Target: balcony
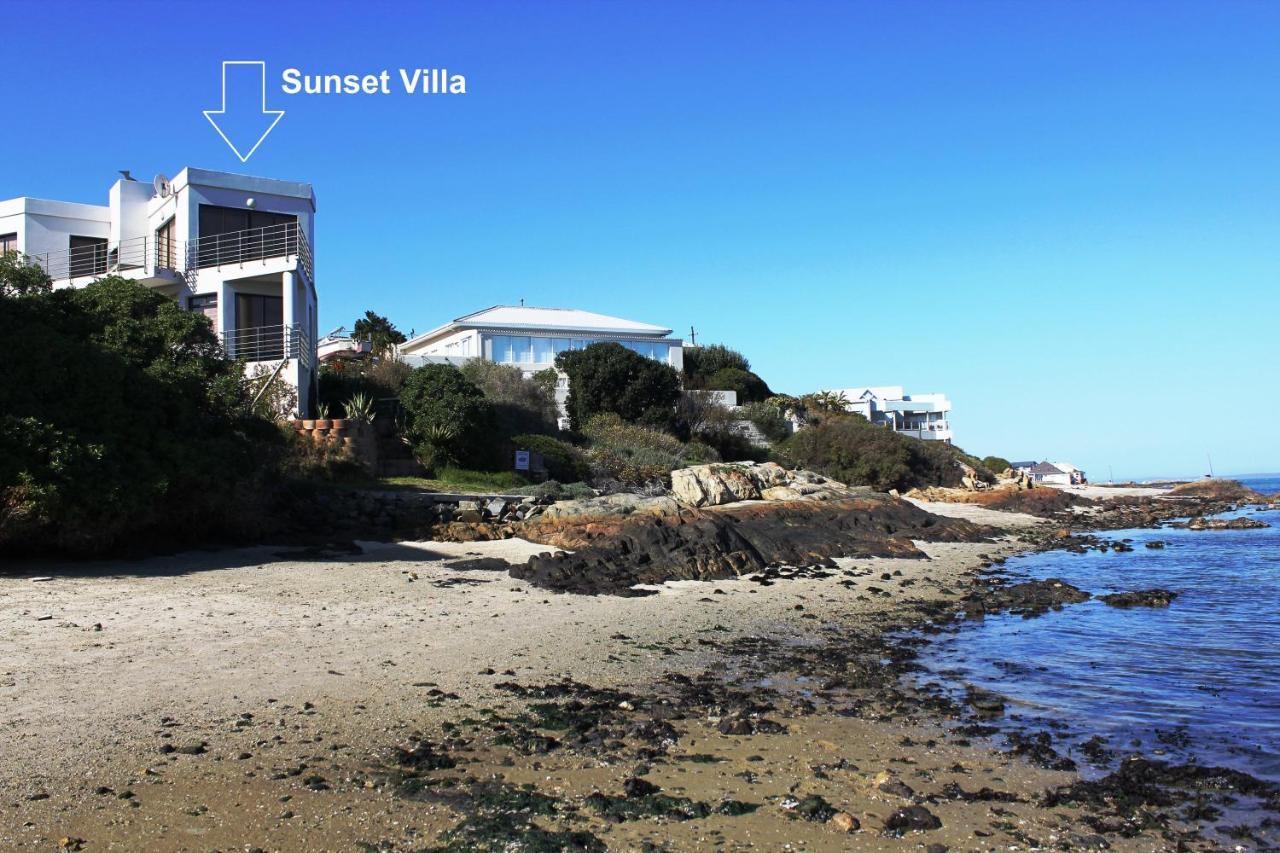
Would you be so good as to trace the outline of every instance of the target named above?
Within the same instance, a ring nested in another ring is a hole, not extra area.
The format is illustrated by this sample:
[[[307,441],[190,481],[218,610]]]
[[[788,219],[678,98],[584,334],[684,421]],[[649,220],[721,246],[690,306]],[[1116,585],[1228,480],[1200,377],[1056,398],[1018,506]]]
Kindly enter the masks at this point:
[[[315,354],[308,332],[301,324],[278,325],[242,328],[219,333],[224,351],[229,358],[240,359],[249,362],[262,362],[286,359],[299,359],[303,367],[313,367]]]
[[[314,281],[312,256],[305,234],[296,223],[287,223],[234,232],[204,236],[187,241],[185,255],[186,270],[193,270],[234,266],[243,268],[247,264],[281,258],[296,257],[298,263],[306,273],[309,280]]]
[[[182,277],[177,261],[176,246],[173,240],[153,237],[136,237],[113,243],[104,240],[100,243],[40,254],[25,256],[29,261],[41,267],[50,278],[59,283],[87,283],[94,279],[113,274],[135,279],[148,284],[172,284],[180,281]]]
[[[305,235],[295,222],[235,232],[206,236],[187,241],[181,255],[174,240],[152,236],[130,238],[114,243],[105,240],[101,243],[34,255],[26,255],[27,259],[41,267],[55,283],[79,285],[107,275],[116,274],[152,285],[174,284],[186,278],[186,273],[207,268],[244,267],[253,262],[295,258],[310,281],[314,281],[311,251]]]

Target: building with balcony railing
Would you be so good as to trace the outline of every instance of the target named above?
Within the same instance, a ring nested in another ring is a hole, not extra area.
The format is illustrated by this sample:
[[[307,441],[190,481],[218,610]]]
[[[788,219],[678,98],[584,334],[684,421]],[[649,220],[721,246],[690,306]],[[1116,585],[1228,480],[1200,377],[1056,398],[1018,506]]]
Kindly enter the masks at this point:
[[[902,385],[836,389],[832,393],[843,395],[848,411],[859,414],[872,422],[908,436],[924,440],[953,441],[949,417],[951,403],[944,393],[906,394]]]
[[[311,247],[316,206],[314,190],[307,184],[184,167],[174,178],[142,183],[127,176],[110,187],[106,206],[23,197],[0,202],[0,251],[16,251],[43,268],[58,287],[82,287],[108,274],[131,278],[208,317],[228,356],[252,363],[266,363],[298,389],[300,412],[309,411],[316,363],[317,300]]]

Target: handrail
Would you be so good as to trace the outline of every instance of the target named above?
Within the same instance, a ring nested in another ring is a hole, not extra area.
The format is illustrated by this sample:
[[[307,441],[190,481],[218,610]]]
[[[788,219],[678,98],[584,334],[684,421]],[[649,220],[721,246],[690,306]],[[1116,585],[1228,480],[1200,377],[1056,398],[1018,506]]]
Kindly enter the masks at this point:
[[[242,265],[247,262],[279,257],[296,256],[310,279],[314,280],[312,256],[306,236],[297,223],[284,223],[275,225],[192,238],[186,242],[186,264],[189,269]]]
[[[54,281],[101,277],[109,274],[134,271],[149,273],[165,270],[180,274],[201,268],[243,264],[249,261],[295,256],[310,280],[314,281],[312,253],[305,234],[296,222],[194,238],[187,241],[180,256],[176,240],[149,235],[36,254],[25,254],[25,259],[41,267]]]
[[[230,358],[243,359],[249,362],[259,362],[298,358],[305,367],[313,367],[315,351],[311,343],[310,332],[299,323],[232,329],[219,333],[225,354]]]
[[[151,236],[124,239],[113,243],[109,241],[45,253],[25,255],[26,260],[40,266],[50,278],[56,280],[103,276],[108,274],[138,270],[150,271],[163,270],[177,271],[176,242],[171,238],[159,238]]]

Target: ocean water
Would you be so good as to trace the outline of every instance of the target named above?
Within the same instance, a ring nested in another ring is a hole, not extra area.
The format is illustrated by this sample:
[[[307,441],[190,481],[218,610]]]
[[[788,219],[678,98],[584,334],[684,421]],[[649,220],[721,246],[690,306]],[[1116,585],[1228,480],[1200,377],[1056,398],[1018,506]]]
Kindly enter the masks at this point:
[[[975,683],[1008,697],[1007,713],[1031,720],[1063,721],[1081,735],[1102,734],[1120,756],[1137,752],[1171,761],[1226,766],[1280,782],[1280,510],[1239,512],[1271,523],[1270,528],[1234,531],[1126,530],[1103,533],[1100,538],[1132,540],[1133,552],[1043,553],[1012,559],[1005,565],[1011,581],[1057,577],[1095,594],[1152,588],[1170,589],[1180,594],[1169,608],[1117,609],[1095,600],[1031,619],[1005,615],[965,624],[925,647],[921,661],[929,672],[951,684]],[[1280,476],[1244,478],[1245,483],[1264,493],[1280,492]],[[1109,770],[1089,767],[1079,751],[1067,750],[1087,774]],[[1149,540],[1165,542],[1163,550],[1146,549]]]

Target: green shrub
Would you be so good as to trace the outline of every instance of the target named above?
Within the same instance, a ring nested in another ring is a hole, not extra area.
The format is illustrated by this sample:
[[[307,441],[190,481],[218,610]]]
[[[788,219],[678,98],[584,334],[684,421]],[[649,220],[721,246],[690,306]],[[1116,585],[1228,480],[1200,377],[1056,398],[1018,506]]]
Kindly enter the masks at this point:
[[[702,383],[706,390],[736,391],[738,403],[761,402],[773,395],[765,381],[754,373],[736,368],[728,367],[707,376]]]
[[[981,460],[981,464],[991,473],[997,475],[1007,470],[1012,468],[1012,464],[1007,460],[1001,457],[995,456],[987,456]]]
[[[547,435],[517,435],[510,440],[515,449],[529,450],[542,456],[550,479],[562,482],[577,482],[587,479],[590,475],[590,465],[581,449],[567,442]]]
[[[750,371],[750,363],[742,354],[721,344],[713,344],[705,346],[685,348],[683,355],[683,370],[689,388],[705,388],[701,381],[706,378],[723,369],[734,369],[746,372]]]
[[[511,491],[515,494],[526,495],[541,499],[562,500],[578,500],[596,496],[596,491],[586,484],[581,482],[562,484],[553,479],[535,485],[519,487]]]
[[[953,445],[903,436],[884,427],[873,425],[859,415],[829,415],[820,421],[798,431],[780,446],[779,454],[787,464],[808,468],[853,485],[867,485],[880,490],[921,488],[931,486],[958,486],[963,475],[960,461],[973,466],[982,479],[990,476],[980,462]]]
[[[95,553],[129,542],[194,542],[210,536],[248,534],[272,515],[265,509],[286,448],[276,427],[248,412],[249,396],[240,366],[226,360],[206,318],[139,284],[112,275],[81,289],[29,290],[20,296],[0,295],[0,336],[18,357],[10,359],[0,395],[0,550],[60,550]]]
[[[500,441],[516,435],[538,433],[552,433],[556,431],[557,411],[554,396],[554,383],[549,391],[544,377],[526,378],[520,368],[474,358],[460,368],[462,376],[481,389],[494,412],[493,421],[496,440]]]
[[[492,411],[481,390],[466,379],[458,369],[450,365],[428,364],[413,370],[405,382],[399,398],[404,410],[405,430],[419,460],[430,471],[453,464],[474,465],[485,458],[490,448]]]
[[[529,479],[513,471],[481,471],[451,466],[443,466],[436,471],[435,479],[441,483],[470,491],[499,491],[508,492],[529,485]]]
[[[790,422],[777,407],[766,402],[752,402],[740,407],[738,414],[755,425],[766,438],[775,443],[780,443],[790,437],[792,431]]]
[[[638,354],[613,341],[589,345],[585,349],[563,352],[557,356],[557,366],[568,375],[570,387],[566,407],[573,429],[579,429],[596,414],[611,413],[626,421],[658,425],[671,425],[676,403],[680,395],[679,375],[669,366]]]

